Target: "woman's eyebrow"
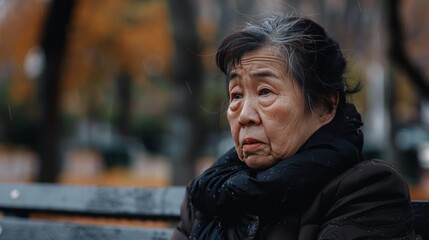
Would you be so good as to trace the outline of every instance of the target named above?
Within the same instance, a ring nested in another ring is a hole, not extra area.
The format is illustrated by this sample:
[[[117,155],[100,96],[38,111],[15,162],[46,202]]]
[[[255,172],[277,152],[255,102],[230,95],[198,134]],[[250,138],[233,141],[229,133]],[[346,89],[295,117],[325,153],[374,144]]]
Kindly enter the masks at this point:
[[[251,76],[258,77],[277,77],[277,75],[271,71],[267,69],[263,69],[261,70],[257,70],[250,72]]]
[[[241,76],[241,74],[235,71],[231,71],[229,75],[229,80],[231,80],[237,77]]]

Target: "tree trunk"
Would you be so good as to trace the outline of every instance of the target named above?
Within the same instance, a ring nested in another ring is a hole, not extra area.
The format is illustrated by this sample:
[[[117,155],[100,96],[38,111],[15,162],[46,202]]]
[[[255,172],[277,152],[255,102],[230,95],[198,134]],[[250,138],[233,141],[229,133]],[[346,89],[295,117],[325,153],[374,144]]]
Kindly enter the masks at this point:
[[[56,182],[59,174],[60,168],[59,148],[60,144],[60,132],[61,134],[59,111],[60,101],[59,94],[61,74],[61,68],[65,51],[68,27],[71,19],[73,9],[75,4],[75,0],[53,0],[48,13],[42,34],[40,45],[45,57],[45,62],[44,69],[39,80],[39,91],[40,111],[41,115],[40,120],[40,132],[39,136],[41,136],[39,146],[40,168],[38,180],[41,182]]]
[[[429,96],[429,87],[421,71],[412,63],[411,59],[407,56],[404,44],[405,40],[404,29],[401,23],[400,9],[401,1],[399,0],[385,0],[384,4],[387,12],[387,18],[388,22],[387,27],[387,31],[389,42],[388,54],[391,60],[391,65],[404,72],[409,78],[415,86],[415,89],[419,91],[421,97],[425,97]],[[419,174],[419,168],[417,160],[414,155],[418,149],[409,149],[407,153],[413,153],[412,157],[403,154],[400,158],[398,147],[395,144],[394,140],[398,132],[399,124],[395,117],[395,112],[396,98],[392,95],[388,101],[391,121],[390,128],[391,161],[398,164],[408,178],[413,181],[418,182]],[[394,94],[395,84],[395,74],[393,73],[390,80],[390,87]]]
[[[170,136],[167,144],[170,157],[172,164],[172,184],[177,185],[187,184],[194,176],[195,162],[203,146],[202,136],[204,135],[198,119],[198,105],[196,100],[202,81],[203,71],[203,67],[199,58],[200,49],[195,16],[196,10],[195,1],[189,0],[169,0],[173,39],[175,46],[175,52],[172,67],[172,78],[174,82],[171,97],[172,102],[170,111],[169,128]]]
[[[401,23],[400,9],[401,1],[399,0],[385,0],[385,5],[387,9],[388,27],[388,34],[390,42],[389,51],[389,55],[392,59],[394,64],[406,73],[415,86],[417,90],[419,90],[422,96],[429,96],[429,86],[424,77],[422,73],[412,62],[406,53],[404,44],[405,42],[404,29]]]
[[[119,113],[117,124],[119,130],[122,135],[129,135],[129,122],[131,111],[131,77],[129,73],[125,71],[121,71],[118,75],[116,80],[117,84],[118,95]]]

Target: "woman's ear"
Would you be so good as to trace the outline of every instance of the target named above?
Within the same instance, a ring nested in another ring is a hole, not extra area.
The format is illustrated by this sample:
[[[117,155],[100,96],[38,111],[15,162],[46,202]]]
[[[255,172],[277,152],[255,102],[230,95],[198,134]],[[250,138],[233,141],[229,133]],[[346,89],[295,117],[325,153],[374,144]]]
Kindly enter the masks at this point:
[[[327,104],[325,107],[320,108],[319,116],[319,120],[323,125],[329,123],[335,116],[339,101],[339,94],[337,93],[333,93],[335,94],[332,94],[325,99]]]

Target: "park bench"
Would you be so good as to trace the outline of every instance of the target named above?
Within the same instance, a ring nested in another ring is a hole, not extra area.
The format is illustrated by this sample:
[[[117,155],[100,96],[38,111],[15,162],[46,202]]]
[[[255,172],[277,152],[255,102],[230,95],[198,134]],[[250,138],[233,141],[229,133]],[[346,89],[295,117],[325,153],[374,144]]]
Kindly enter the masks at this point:
[[[114,187],[72,186],[70,185],[40,184],[0,184],[0,211],[3,215],[0,219],[0,240],[94,240],[161,240],[168,239],[172,232],[175,224],[179,221],[180,208],[185,192],[185,187],[145,188]],[[429,239],[429,201],[412,201],[416,214],[415,230],[425,239]],[[52,220],[54,216],[76,216],[102,219],[103,224],[94,223],[72,222],[58,219]],[[111,218],[115,220],[122,219],[142,221],[142,225],[136,226],[117,224],[105,224],[105,220]],[[148,221],[162,223],[157,225],[145,225],[144,221]]]
[[[184,197],[185,187],[146,188],[112,187],[78,186],[47,184],[0,184],[0,211],[3,215],[0,219],[0,240],[138,240],[164,240],[169,239],[175,225],[179,220],[181,203]],[[115,223],[104,224],[113,219]]]

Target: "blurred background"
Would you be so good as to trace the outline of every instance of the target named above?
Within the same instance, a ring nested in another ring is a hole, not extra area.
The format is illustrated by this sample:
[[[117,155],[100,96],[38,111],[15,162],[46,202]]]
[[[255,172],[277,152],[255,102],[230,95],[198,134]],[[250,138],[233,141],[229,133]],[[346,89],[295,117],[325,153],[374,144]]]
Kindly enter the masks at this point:
[[[350,82],[362,82],[363,90],[352,98],[364,117],[365,146],[364,153],[367,158],[381,158],[394,164],[402,171],[410,185],[412,197],[416,199],[429,199],[429,24],[429,1],[422,0],[217,0],[0,0],[0,182],[59,182],[67,184],[88,184],[118,186],[147,186],[184,185],[204,169],[217,157],[232,146],[225,114],[227,99],[225,78],[216,68],[214,57],[216,48],[225,36],[252,19],[274,12],[309,17],[324,26],[333,37],[338,40],[349,63],[347,77]]]

